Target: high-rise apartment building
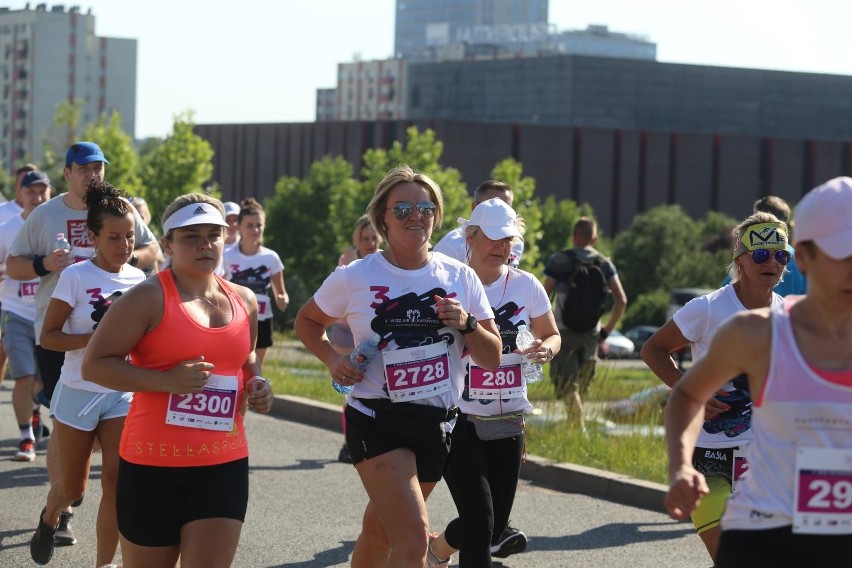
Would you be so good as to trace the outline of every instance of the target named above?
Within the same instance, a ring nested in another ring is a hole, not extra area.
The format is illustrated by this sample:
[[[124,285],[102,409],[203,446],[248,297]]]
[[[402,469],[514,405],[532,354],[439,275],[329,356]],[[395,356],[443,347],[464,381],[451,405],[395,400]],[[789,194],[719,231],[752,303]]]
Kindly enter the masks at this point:
[[[77,6],[71,6],[38,4],[33,9],[27,8],[16,10],[0,6],[0,165],[7,171],[13,170],[23,161],[38,161],[43,157],[43,141],[51,131],[56,108],[63,101],[82,101],[81,123],[87,124],[96,120],[100,114],[118,110],[122,117],[122,128],[132,136],[135,132],[137,40],[101,37],[95,36],[95,18],[91,11],[83,14]]]
[[[490,43],[506,44],[511,43],[523,44],[547,36],[549,30],[548,21],[548,0],[396,0],[395,57],[410,58],[428,47],[458,43],[483,43],[483,37]]]

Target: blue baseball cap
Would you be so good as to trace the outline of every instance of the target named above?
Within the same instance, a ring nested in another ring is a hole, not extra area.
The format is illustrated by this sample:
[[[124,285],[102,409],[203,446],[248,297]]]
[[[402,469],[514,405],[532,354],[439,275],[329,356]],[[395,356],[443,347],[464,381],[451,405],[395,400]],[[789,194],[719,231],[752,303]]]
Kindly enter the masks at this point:
[[[103,162],[108,164],[109,162],[105,157],[101,149],[96,143],[87,141],[82,141],[72,144],[69,148],[66,154],[66,167],[73,163],[80,165],[84,165],[93,162]]]
[[[20,185],[22,187],[29,187],[36,184],[43,184],[51,188],[51,183],[47,174],[41,171],[35,170],[27,173],[22,179]]]

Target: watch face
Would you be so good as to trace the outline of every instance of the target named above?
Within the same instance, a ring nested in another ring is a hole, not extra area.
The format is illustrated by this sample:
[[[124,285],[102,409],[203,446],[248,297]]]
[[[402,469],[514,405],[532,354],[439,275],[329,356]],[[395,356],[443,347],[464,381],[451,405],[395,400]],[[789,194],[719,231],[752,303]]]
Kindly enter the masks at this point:
[[[468,316],[465,327],[462,331],[462,333],[470,333],[476,330],[478,323],[476,319],[472,314],[468,314]]]

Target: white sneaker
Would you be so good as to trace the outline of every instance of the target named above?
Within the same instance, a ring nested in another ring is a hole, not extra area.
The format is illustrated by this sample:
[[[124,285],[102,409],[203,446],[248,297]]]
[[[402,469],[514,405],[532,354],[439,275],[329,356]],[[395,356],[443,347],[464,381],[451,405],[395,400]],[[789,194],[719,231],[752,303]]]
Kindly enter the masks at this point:
[[[35,448],[35,441],[31,439],[25,439],[20,441],[19,446],[19,450],[16,454],[15,459],[16,461],[25,462],[33,461],[36,457]]]

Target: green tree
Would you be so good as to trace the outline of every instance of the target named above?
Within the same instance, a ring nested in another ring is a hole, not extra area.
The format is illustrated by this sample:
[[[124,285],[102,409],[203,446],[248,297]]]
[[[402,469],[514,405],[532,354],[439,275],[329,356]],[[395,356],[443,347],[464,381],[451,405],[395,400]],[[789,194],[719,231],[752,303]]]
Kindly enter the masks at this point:
[[[159,223],[159,219],[168,204],[182,194],[201,191],[212,176],[213,170],[212,160],[214,153],[210,143],[193,133],[194,124],[192,111],[187,111],[175,117],[172,132],[164,139],[162,143],[147,153],[142,161],[142,177],[145,190],[144,196],[153,215],[152,224]]]
[[[266,201],[267,225],[266,238],[269,247],[277,251],[285,263],[287,284],[292,306],[298,308],[307,300],[336,265],[342,249],[349,241],[355,220],[363,213],[363,207],[356,209],[356,203],[365,203],[364,186],[353,179],[352,165],[341,157],[326,157],[312,164],[305,179],[284,176],[276,184],[274,196]]]
[[[46,133],[43,139],[43,159],[40,168],[49,175],[54,191],[54,195],[67,191],[67,187],[63,174],[65,155],[69,146],[78,139],[77,135],[80,129],[83,105],[83,99],[76,99],[72,101],[64,101],[57,105],[54,115],[53,123],[50,130]]]
[[[442,191],[444,203],[444,224],[433,231],[432,244],[437,243],[442,236],[457,226],[456,219],[460,216],[468,217],[469,211],[470,196],[458,170],[441,166],[439,161],[443,153],[444,146],[436,137],[431,128],[421,132],[412,126],[406,130],[406,141],[404,145],[397,141],[388,149],[371,149],[364,153],[361,176],[371,198],[375,189],[388,170],[402,164],[407,164],[415,170],[426,174],[438,184]]]
[[[110,183],[132,195],[142,195],[144,190],[139,173],[140,165],[140,160],[131,138],[121,127],[122,118],[119,112],[114,110],[108,119],[103,113],[95,123],[88,125],[83,132],[82,139],[94,141],[100,146],[110,163],[106,171],[106,178]]]

